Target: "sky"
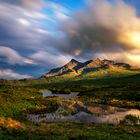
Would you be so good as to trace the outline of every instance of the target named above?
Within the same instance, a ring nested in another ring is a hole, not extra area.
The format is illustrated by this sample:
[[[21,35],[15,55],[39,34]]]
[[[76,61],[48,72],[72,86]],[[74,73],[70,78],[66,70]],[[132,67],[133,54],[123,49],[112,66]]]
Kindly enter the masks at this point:
[[[48,72],[51,69],[65,64],[73,58],[82,61],[98,58],[105,59],[111,59],[116,61],[129,63],[131,65],[140,67],[140,0],[0,0],[0,77],[8,79],[19,79],[33,77],[39,77],[43,74]]]

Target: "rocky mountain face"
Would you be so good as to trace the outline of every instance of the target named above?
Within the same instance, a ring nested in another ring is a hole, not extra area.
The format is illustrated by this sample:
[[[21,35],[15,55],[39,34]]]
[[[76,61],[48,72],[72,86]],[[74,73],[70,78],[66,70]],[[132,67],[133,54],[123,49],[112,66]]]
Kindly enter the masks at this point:
[[[129,69],[132,67],[128,64],[124,63],[118,63],[114,61],[105,59],[103,60],[101,60],[98,58],[94,60],[90,60],[83,63],[79,62],[78,61],[73,59],[65,65],[64,66],[53,69],[49,72],[43,75],[42,74],[42,78],[45,78],[58,76],[62,76],[67,74],[80,75],[90,72],[99,70],[104,69],[111,69],[120,68]]]

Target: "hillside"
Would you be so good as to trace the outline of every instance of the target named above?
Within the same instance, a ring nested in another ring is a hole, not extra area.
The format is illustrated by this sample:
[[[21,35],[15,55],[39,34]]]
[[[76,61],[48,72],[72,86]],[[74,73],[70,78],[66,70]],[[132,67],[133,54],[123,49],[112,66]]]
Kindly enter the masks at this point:
[[[64,66],[53,69],[49,72],[41,76],[42,78],[59,77],[65,77],[69,78],[72,77],[76,77],[97,76],[97,75],[102,77],[104,75],[113,75],[117,74],[118,76],[121,75],[126,74],[130,74],[135,72],[138,70],[133,70],[131,65],[124,63],[120,63],[110,60],[106,60],[108,59],[101,60],[98,58],[94,60],[90,60],[82,63],[83,62],[79,62],[76,60],[72,59],[71,61],[64,65]]]

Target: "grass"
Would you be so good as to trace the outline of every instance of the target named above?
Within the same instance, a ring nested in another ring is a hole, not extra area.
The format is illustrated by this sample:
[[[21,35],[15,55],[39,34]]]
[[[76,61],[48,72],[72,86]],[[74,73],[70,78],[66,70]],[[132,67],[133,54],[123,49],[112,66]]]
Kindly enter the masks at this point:
[[[27,121],[26,117],[26,113],[37,113],[52,112],[56,110],[61,100],[57,98],[43,98],[39,90],[48,89],[58,92],[68,93],[72,91],[79,91],[81,97],[78,99],[74,99],[76,100],[92,102],[101,104],[105,104],[130,108],[136,108],[140,109],[140,74],[136,73],[127,73],[123,71],[118,71],[117,73],[110,71],[106,72],[102,71],[98,71],[97,73],[91,73],[82,77],[75,77],[71,78],[57,77],[47,79],[36,79],[17,81],[3,81],[0,85],[0,139],[4,140],[23,139],[40,140],[38,139],[55,140],[93,140],[122,140],[126,139],[131,140],[138,140],[140,137],[140,125],[122,125],[124,124],[117,125],[95,124],[89,124],[63,123],[46,123],[34,124]],[[133,119],[132,117],[129,119]]]
[[[132,115],[129,115],[125,116],[125,117],[120,123],[120,124],[129,125],[127,124],[131,125],[134,125],[139,123],[140,122],[140,118],[136,116]]]
[[[58,135],[58,139],[76,139],[74,140],[80,139],[78,140],[83,139],[81,140],[90,139],[88,140],[93,139],[120,139],[125,138],[134,139],[134,136],[133,137],[131,128],[125,127],[127,128],[122,128],[122,126],[104,125],[86,124],[78,124],[68,123],[60,124],[62,123],[59,123],[55,124],[51,124],[47,127],[49,132],[51,132],[53,133],[53,137]],[[135,133],[137,133],[137,134],[135,138],[138,138],[140,135],[138,133],[139,132],[138,127],[137,128],[136,126],[132,128]],[[55,138],[56,140],[57,138],[57,137]]]
[[[48,99],[43,98],[40,92],[39,91],[33,88],[24,87],[14,86],[4,85],[6,86],[1,86],[0,91],[0,117],[11,117],[21,119],[23,119],[24,113],[43,112],[51,112],[57,109],[57,104],[54,100],[52,101]]]
[[[66,123],[42,123],[38,124],[33,126],[35,127],[29,126],[25,128],[19,128],[17,129],[15,128],[1,127],[0,132],[0,138],[4,140],[7,139],[17,139],[26,140],[24,139],[37,140],[41,139],[48,140],[94,140],[92,139],[99,140],[122,140],[126,139],[131,140],[138,140],[140,136],[140,126],[134,125],[136,126],[132,126],[112,125],[105,125],[99,124],[101,125],[95,124],[84,124]]]

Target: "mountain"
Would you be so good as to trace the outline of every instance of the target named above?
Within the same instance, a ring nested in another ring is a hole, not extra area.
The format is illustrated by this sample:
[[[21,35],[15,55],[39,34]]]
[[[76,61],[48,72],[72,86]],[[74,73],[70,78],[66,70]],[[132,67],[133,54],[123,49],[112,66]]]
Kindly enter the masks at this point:
[[[107,60],[107,59],[102,60],[98,58],[94,60],[90,60],[82,63],[77,61],[78,60],[72,59],[71,61],[64,65],[64,66],[53,69],[49,72],[41,76],[43,78],[53,77],[58,76],[67,76],[65,75],[72,76],[77,76],[86,74],[91,72],[95,72],[101,70],[106,70],[111,69],[113,70],[118,69],[131,70],[131,66],[129,64],[123,63],[119,63],[111,60]]]
[[[48,77],[60,76],[68,73],[75,73],[76,71],[75,72],[75,67],[80,65],[83,64],[73,59],[65,65],[61,67],[53,69],[48,73],[42,76],[43,77],[47,78]]]

